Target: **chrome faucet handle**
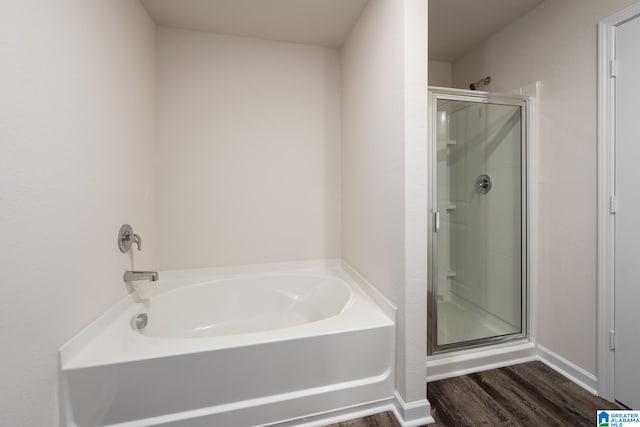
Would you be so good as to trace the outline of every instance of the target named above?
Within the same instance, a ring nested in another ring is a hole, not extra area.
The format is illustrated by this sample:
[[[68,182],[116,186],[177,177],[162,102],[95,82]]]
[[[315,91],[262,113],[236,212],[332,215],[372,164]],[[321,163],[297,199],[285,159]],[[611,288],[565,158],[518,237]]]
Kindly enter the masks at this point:
[[[125,224],[121,226],[118,235],[118,246],[121,252],[126,253],[131,247],[132,243],[136,243],[138,250],[141,250],[142,240],[139,235],[134,233],[132,228],[130,224]]]
[[[141,236],[135,233],[133,235],[133,244],[134,242],[137,246],[137,248],[140,252],[141,251],[142,241]]]

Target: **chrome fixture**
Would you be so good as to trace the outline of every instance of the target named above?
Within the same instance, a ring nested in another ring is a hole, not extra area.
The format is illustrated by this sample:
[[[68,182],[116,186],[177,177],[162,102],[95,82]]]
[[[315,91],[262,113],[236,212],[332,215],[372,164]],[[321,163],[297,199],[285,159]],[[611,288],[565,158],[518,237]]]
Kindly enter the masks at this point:
[[[118,235],[118,246],[121,252],[126,253],[130,249],[132,244],[135,243],[139,251],[141,250],[142,240],[139,235],[134,233],[132,228],[130,224],[125,224],[121,226]]]
[[[490,176],[485,174],[478,176],[475,183],[476,189],[478,193],[482,194],[486,194],[491,190],[492,186],[492,180]]]
[[[148,323],[148,314],[144,313],[140,313],[133,318],[133,322],[135,329],[142,329],[146,327]]]
[[[157,281],[159,280],[159,276],[158,272],[152,271],[125,271],[124,276],[124,282],[128,282],[140,280]]]
[[[469,85],[469,89],[473,90],[477,90],[482,87],[484,86],[488,86],[491,82],[492,79],[491,76],[488,76],[475,82],[470,83]]]

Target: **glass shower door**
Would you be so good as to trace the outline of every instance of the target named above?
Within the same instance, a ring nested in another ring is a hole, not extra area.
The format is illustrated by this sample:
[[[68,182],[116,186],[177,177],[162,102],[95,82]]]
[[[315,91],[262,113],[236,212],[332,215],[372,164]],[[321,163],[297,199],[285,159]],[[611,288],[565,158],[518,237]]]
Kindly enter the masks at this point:
[[[429,344],[431,353],[486,344],[525,336],[526,232],[525,222],[526,190],[524,179],[524,101],[517,99],[490,100],[483,95],[465,96],[460,95],[432,94],[435,117],[435,140],[434,151],[436,176],[432,204],[436,213],[432,243],[433,250],[430,313],[431,326]]]

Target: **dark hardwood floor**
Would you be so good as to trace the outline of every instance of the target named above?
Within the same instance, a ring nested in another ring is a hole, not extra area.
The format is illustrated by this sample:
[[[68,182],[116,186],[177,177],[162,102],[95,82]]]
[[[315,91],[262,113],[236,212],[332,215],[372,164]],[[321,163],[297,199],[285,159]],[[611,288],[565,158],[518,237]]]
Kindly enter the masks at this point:
[[[517,426],[527,427],[552,426],[596,426],[596,410],[601,409],[619,409],[614,404],[591,394],[540,362],[531,362],[522,364],[429,383],[428,388],[428,399],[432,406],[432,414],[437,423],[430,425],[436,427]],[[384,413],[338,424],[329,427],[400,427],[391,413]]]
[[[335,424],[327,427],[400,427],[394,416],[390,411],[382,413],[341,423]]]

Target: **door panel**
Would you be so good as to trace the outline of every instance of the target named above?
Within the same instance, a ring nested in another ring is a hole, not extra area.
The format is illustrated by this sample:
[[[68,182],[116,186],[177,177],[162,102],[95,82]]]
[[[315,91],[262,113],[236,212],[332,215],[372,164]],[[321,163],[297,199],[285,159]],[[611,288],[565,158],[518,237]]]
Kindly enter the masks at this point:
[[[437,209],[440,219],[440,228],[437,234],[436,320],[437,332],[435,343],[438,347],[460,348],[469,343],[523,333],[522,292],[523,287],[522,218],[522,186],[523,106],[518,103],[504,104],[480,100],[446,99],[442,97],[436,101],[437,165]]]
[[[640,409],[640,232],[640,135],[639,126],[640,109],[638,105],[640,98],[640,51],[637,44],[640,39],[640,19],[636,18],[618,27],[616,31],[616,56],[618,64],[618,73],[616,79],[616,160],[615,189],[618,207],[615,217],[615,326],[616,336],[615,361],[615,399],[631,408]]]

